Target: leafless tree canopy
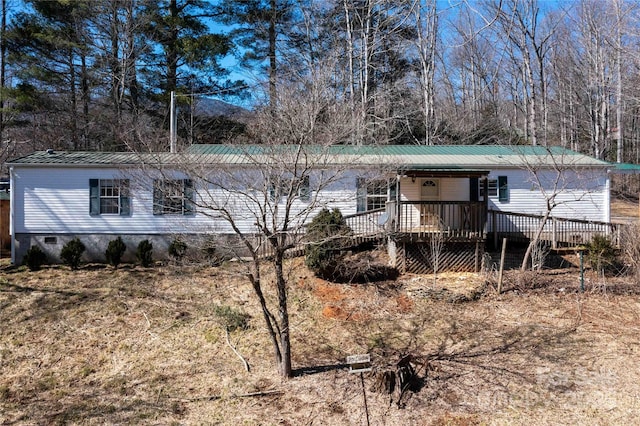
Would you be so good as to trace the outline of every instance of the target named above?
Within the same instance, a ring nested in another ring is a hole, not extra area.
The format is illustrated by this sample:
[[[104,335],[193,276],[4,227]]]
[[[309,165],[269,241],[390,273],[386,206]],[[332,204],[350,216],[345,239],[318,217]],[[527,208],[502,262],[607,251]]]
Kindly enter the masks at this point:
[[[604,159],[629,162],[639,161],[638,96],[640,13],[637,2],[624,0],[559,2],[500,0],[451,2],[375,0],[277,0],[243,8],[241,2],[125,0],[81,2],[29,1],[30,8],[22,7],[25,0],[2,0],[0,84],[2,88],[0,125],[3,159],[36,149],[168,150],[168,91],[177,91],[178,135],[182,144],[223,142],[233,140],[306,142],[439,144],[444,143],[502,143],[564,146]],[[233,25],[214,34],[206,24],[216,21]],[[226,70],[222,59],[237,56],[238,66]],[[285,122],[293,132],[283,132]]]

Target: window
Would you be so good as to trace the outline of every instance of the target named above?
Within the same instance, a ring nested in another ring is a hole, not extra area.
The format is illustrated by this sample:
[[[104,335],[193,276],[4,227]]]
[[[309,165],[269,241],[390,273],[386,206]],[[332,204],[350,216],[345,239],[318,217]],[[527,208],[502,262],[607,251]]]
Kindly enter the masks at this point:
[[[357,211],[361,212],[378,209],[385,208],[388,197],[388,190],[389,186],[387,180],[368,180],[364,178],[357,178],[356,184],[357,188]]]
[[[439,197],[439,180],[435,179],[427,179],[422,183],[421,188],[421,200],[437,200]]]
[[[303,176],[300,180],[299,186],[298,189],[298,195],[301,201],[306,202],[310,201],[311,196],[310,183],[310,179],[308,175],[307,176]]]
[[[488,179],[488,197],[493,198],[498,197],[498,200],[502,202],[509,200],[508,181],[507,176],[498,176],[498,179]],[[485,196],[484,180],[479,181],[480,194],[481,198]]]
[[[125,216],[130,214],[129,183],[129,179],[90,179],[89,183],[90,189],[90,214],[94,216],[99,215],[118,215]]]
[[[310,179],[308,175],[300,178],[287,178],[275,177],[270,180],[269,185],[269,197],[271,201],[280,201],[281,196],[289,194],[291,189],[302,202],[308,202],[311,196],[310,183]],[[279,181],[280,185],[276,185]]]
[[[154,180],[153,195],[153,215],[185,215],[194,214],[194,197],[193,182],[188,179],[175,179],[171,180]]]
[[[497,188],[498,184],[497,183],[497,179],[489,179],[487,180],[488,184],[488,196],[491,197],[496,197],[498,194]],[[479,192],[481,197],[484,197],[485,195],[484,180],[480,180],[479,183],[480,190]]]

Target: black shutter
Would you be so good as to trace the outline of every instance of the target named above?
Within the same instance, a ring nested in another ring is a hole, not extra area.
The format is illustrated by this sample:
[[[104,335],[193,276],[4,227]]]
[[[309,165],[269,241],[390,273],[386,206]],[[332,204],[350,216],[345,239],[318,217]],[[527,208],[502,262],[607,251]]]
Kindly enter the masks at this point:
[[[153,215],[159,215],[163,214],[163,206],[164,202],[163,191],[163,184],[162,186],[163,181],[159,180],[153,180]]]
[[[469,177],[470,189],[470,195],[469,197],[470,201],[479,201],[479,179],[475,177],[471,177],[470,179]]]
[[[310,191],[310,178],[307,174],[301,178],[301,180],[299,190],[299,194],[300,200],[304,202],[308,202],[310,199],[311,192]]]
[[[356,188],[357,208],[357,212],[362,212],[366,211],[367,203],[367,194],[366,179],[359,176],[356,180]]]
[[[193,181],[189,179],[185,179],[183,182],[183,201],[184,205],[183,207],[183,211],[185,215],[191,215],[195,214],[195,193],[194,188]]]
[[[507,201],[509,200],[509,196],[508,185],[507,176],[498,176],[498,189],[499,201]]]
[[[130,208],[129,185],[129,179],[120,180],[120,186],[119,190],[120,196],[120,216],[130,216]]]
[[[100,194],[99,179],[89,179],[90,191],[90,215],[95,216],[100,214]]]

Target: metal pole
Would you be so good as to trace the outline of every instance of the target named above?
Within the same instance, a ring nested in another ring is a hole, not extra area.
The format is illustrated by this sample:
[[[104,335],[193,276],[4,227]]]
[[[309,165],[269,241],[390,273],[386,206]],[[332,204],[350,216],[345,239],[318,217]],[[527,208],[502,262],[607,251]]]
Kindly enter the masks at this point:
[[[366,422],[367,426],[370,426],[369,417],[368,406],[367,402],[365,386],[364,381],[363,374],[361,371],[360,376],[363,394],[364,403],[366,418]]]
[[[170,95],[170,152],[175,154],[176,150],[176,122],[175,99],[175,92],[171,90]]]
[[[585,253],[581,250],[579,251],[580,267],[580,291],[583,292],[584,292],[584,272],[583,253]]]

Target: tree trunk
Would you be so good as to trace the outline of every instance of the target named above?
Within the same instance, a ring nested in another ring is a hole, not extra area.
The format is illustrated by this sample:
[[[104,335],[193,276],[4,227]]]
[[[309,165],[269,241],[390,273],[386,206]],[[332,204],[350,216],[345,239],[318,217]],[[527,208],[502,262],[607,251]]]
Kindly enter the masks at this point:
[[[253,268],[253,274],[249,274],[248,278],[251,283],[255,293],[258,298],[269,335],[273,346],[276,365],[280,368],[283,358],[280,345],[278,328],[274,318],[269,309],[261,287],[260,261],[255,252],[254,251]]]
[[[533,239],[530,242],[525,253],[521,266],[520,270],[525,271],[529,262],[533,249],[539,242],[543,231],[546,224],[551,213],[549,208],[545,213],[537,229]]]
[[[623,116],[622,87],[622,15],[620,0],[614,1],[616,12],[616,27],[616,75],[617,79],[616,86],[616,124],[617,128],[616,135],[617,142],[616,157],[616,161],[620,163],[624,162]]]
[[[177,4],[177,0],[170,0],[169,9],[169,13],[171,21],[169,32],[169,36],[166,44],[167,68],[166,95],[168,95],[171,91],[175,91],[177,88],[177,77],[178,55],[178,29],[175,23],[179,18],[179,12]]]
[[[281,375],[286,378],[292,377],[291,351],[287,295],[287,289],[286,280],[284,274],[283,265],[284,251],[277,249],[274,262],[277,286],[280,330],[280,346],[281,354],[279,366]]]
[[[4,140],[4,133],[5,121],[4,106],[6,75],[6,58],[7,54],[6,33],[6,23],[7,7],[6,0],[1,0],[1,9],[0,13],[2,13],[0,25],[0,147]]]
[[[268,32],[268,46],[269,68],[269,87],[270,105],[272,109],[275,109],[277,96],[277,60],[276,56],[277,48],[276,44],[277,42],[276,28],[277,20],[277,7],[276,0],[270,0],[269,6],[270,8],[270,16]]]

